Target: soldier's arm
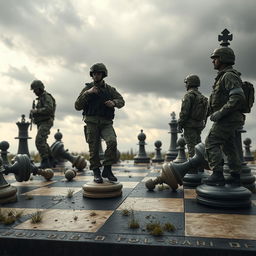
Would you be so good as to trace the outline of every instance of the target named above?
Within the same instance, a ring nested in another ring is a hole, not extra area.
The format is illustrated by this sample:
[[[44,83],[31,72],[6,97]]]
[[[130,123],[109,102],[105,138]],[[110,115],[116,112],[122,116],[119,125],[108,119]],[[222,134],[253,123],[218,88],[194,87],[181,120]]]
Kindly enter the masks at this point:
[[[79,111],[84,109],[84,105],[88,103],[90,99],[90,94],[86,92],[90,89],[89,85],[86,85],[86,86],[81,92],[75,102],[75,109]]]
[[[241,109],[242,104],[246,103],[245,102],[245,98],[243,90],[241,87],[242,83],[239,77],[232,73],[226,73],[224,77],[224,82],[226,90],[230,91],[229,92],[229,98],[226,104],[221,108],[220,112],[221,112],[223,116],[227,114]]]
[[[179,114],[179,118],[178,123],[180,127],[183,127],[184,124],[188,119],[189,118],[192,104],[191,103],[191,96],[187,94],[186,94],[183,99],[182,101],[181,110]]]
[[[44,96],[43,94],[42,104],[43,102],[42,106],[43,105],[42,107],[37,109],[37,113],[41,115],[50,115],[54,114],[54,110],[55,106],[54,101],[50,95],[46,94]]]
[[[117,108],[122,108],[125,104],[125,102],[123,98],[119,92],[114,88],[112,86],[112,94],[113,100],[112,100]]]

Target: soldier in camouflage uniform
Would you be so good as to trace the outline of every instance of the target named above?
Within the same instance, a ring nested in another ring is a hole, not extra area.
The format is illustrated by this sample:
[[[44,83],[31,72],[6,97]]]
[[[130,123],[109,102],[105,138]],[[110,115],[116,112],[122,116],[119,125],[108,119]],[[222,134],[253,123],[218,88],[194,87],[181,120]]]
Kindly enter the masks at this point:
[[[83,113],[85,124],[85,134],[86,140],[89,146],[90,162],[90,168],[94,173],[94,181],[97,183],[102,183],[103,181],[102,177],[107,178],[111,181],[117,181],[117,179],[112,172],[112,164],[116,162],[117,152],[117,144],[116,135],[113,127],[113,123],[115,107],[119,108],[123,107],[125,103],[123,97],[117,92],[115,88],[110,86],[103,80],[108,74],[106,67],[103,63],[96,63],[90,69],[90,75],[93,80],[93,82],[85,84],[85,88],[82,90],[75,103],[75,109],[79,111],[83,109]],[[101,137],[106,141],[106,148],[103,163],[104,168],[103,169],[102,176],[100,170],[101,164],[99,156],[99,145]]]
[[[195,145],[201,142],[201,133],[205,125],[205,121],[207,105],[207,98],[201,94],[201,92],[197,89],[200,85],[200,78],[196,75],[188,75],[184,81],[186,85],[187,92],[184,96],[182,101],[181,110],[179,116],[178,125],[178,129],[181,133],[183,128],[184,132],[184,138],[186,142],[188,149],[188,153],[189,157],[193,157],[195,153]],[[199,110],[203,113],[198,113]]]
[[[41,163],[40,168],[51,168],[53,159],[52,158],[50,148],[47,142],[48,135],[50,134],[50,130],[53,125],[54,118],[55,112],[56,107],[55,100],[52,95],[45,91],[43,83],[39,80],[36,80],[31,83],[31,88],[37,97],[37,103],[33,109],[30,112],[33,121],[37,126],[37,133],[35,141],[36,147],[40,155],[41,159]]]
[[[235,56],[233,50],[228,47],[221,47],[214,50],[213,54],[211,56],[214,67],[218,72],[209,101],[209,105],[208,116],[210,116],[210,120],[214,122],[205,142],[207,156],[210,168],[213,172],[209,178],[205,180],[205,183],[209,185],[225,185],[225,180],[223,174],[223,169],[224,161],[222,151],[227,156],[231,171],[230,182],[235,184],[240,182],[241,162],[238,149],[235,140],[237,129],[242,127],[245,121],[245,117],[241,110],[241,109],[245,103],[245,98],[242,86],[240,75],[242,75],[231,66],[235,63]]]

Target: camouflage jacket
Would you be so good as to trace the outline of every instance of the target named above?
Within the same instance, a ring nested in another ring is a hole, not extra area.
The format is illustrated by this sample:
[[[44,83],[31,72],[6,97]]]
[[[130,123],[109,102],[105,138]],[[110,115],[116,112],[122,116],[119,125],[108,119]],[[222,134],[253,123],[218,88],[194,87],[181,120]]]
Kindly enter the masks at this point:
[[[112,120],[114,117],[114,113],[115,109],[113,108],[107,107],[104,103],[109,100],[112,100],[117,108],[120,108],[124,106],[125,102],[123,98],[119,92],[113,87],[107,84],[103,81],[102,85],[98,86],[99,92],[100,93],[86,94],[85,92],[94,86],[94,82],[85,84],[85,88],[82,90],[75,103],[75,109],[79,111],[83,109],[83,115],[85,119],[85,121],[88,120],[93,120],[99,118],[103,119]]]
[[[52,95],[45,91],[36,99],[37,101],[37,103],[35,107],[36,110],[34,114],[33,112],[33,122],[36,124],[52,119],[52,120],[54,119],[56,106],[55,100]]]
[[[242,85],[242,81],[240,77],[240,73],[232,68],[232,66],[227,66],[224,70],[220,71],[215,79],[215,83],[214,83],[212,92],[210,96],[208,108],[208,117],[216,111],[220,111],[223,117],[217,122],[220,123],[244,122],[245,117],[241,110],[242,107],[245,102],[245,97],[243,91],[241,87]],[[237,89],[239,93],[235,93]]]
[[[205,121],[203,120],[199,121],[192,118],[192,112],[195,107],[194,105],[195,101],[195,97],[198,95],[201,95],[201,92],[196,88],[190,88],[184,96],[182,100],[181,110],[179,116],[178,125],[179,123],[180,128],[187,128],[185,127],[196,128],[198,127],[203,128],[205,125]]]

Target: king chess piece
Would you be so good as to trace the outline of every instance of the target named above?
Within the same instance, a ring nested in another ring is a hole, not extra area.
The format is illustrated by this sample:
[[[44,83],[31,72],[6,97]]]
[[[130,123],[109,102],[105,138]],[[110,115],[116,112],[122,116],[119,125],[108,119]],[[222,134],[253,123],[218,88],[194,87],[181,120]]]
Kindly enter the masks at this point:
[[[170,145],[169,149],[166,154],[165,157],[165,161],[168,162],[172,161],[173,160],[177,157],[178,153],[177,146],[177,137],[178,131],[177,129],[178,125],[175,112],[173,112],[169,115],[171,116],[171,120],[169,124],[170,128],[170,132],[169,133],[171,134],[170,141]]]
[[[139,144],[139,149],[138,153],[134,158],[134,162],[135,164],[142,163],[150,163],[150,159],[147,155],[145,148],[146,142],[145,144],[146,137],[145,132],[144,134],[142,129],[141,132],[138,136]]]
[[[19,132],[18,133],[18,137],[16,137],[14,138],[19,140],[18,145],[18,150],[17,154],[25,154],[29,156],[30,157],[28,146],[28,139],[30,139],[32,138],[28,136],[28,129],[31,124],[30,122],[26,122],[24,113],[23,115],[22,113],[21,117],[21,121],[16,123],[16,124],[18,127]]]

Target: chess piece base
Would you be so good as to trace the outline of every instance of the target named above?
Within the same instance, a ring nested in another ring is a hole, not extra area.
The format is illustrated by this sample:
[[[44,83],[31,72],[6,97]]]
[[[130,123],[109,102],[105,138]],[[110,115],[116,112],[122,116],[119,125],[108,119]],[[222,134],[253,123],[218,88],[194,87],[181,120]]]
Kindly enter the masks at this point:
[[[118,183],[113,183],[106,181],[105,181],[102,183],[96,183],[92,181],[93,182],[89,182],[84,185],[83,186],[83,195],[84,197],[93,198],[110,198],[117,197],[122,195],[122,189],[123,185],[121,183],[117,182]]]
[[[0,203],[2,204],[15,202],[17,201],[17,197],[16,192],[17,194],[17,188],[10,185],[10,184],[7,184],[0,186]]]
[[[251,193],[247,188],[240,186],[224,185],[226,186],[212,186],[204,184],[199,186],[198,186],[196,190],[197,196],[197,202],[205,205],[214,207],[227,209],[236,208],[248,208],[251,206],[251,202],[250,197],[251,197]]]

